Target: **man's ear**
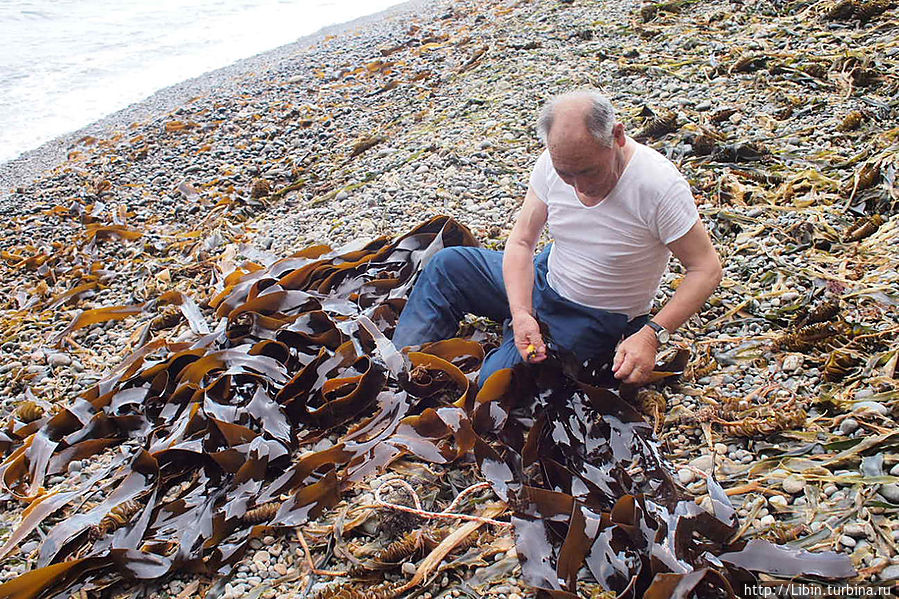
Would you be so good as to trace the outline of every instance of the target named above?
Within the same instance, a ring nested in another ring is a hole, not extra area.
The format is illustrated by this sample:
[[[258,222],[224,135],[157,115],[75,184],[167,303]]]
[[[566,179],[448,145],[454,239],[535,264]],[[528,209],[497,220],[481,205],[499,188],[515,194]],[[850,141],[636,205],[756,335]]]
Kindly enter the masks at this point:
[[[618,122],[613,127],[612,133],[614,139],[619,146],[624,146],[626,143],[626,137],[624,131],[624,127],[622,123]]]

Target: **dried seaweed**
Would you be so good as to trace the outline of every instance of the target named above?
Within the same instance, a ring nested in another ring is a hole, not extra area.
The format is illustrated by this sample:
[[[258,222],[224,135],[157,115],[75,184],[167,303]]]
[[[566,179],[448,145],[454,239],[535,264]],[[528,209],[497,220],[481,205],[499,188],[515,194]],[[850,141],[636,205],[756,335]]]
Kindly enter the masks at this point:
[[[836,336],[839,332],[838,328],[829,322],[822,322],[802,327],[793,332],[785,333],[775,340],[775,346],[788,351],[803,351],[819,345]]]
[[[129,499],[113,508],[97,525],[91,528],[89,534],[92,540],[97,540],[128,524],[131,519],[141,509],[141,504],[137,501],[133,499]]]
[[[634,134],[634,139],[640,141],[644,141],[661,137],[678,129],[678,123],[677,114],[672,111],[667,111],[650,118],[646,124],[639,131]]]
[[[838,0],[827,12],[824,17],[828,20],[844,20],[857,19],[863,24],[883,13],[895,5],[894,0]]]
[[[859,241],[868,237],[875,233],[884,222],[883,216],[876,214],[870,217],[862,219],[845,232],[844,241],[849,242],[854,242]]]
[[[26,400],[21,403],[16,407],[15,414],[18,419],[25,423],[30,423],[40,419],[44,413],[44,409],[34,401]]]

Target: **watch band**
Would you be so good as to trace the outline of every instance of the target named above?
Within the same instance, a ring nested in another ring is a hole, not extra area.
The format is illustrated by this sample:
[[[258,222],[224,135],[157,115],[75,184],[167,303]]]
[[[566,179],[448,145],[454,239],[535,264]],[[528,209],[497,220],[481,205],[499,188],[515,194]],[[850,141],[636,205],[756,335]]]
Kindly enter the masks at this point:
[[[670,332],[663,326],[651,320],[650,320],[645,324],[655,331],[656,337],[660,345],[666,344],[670,337]]]

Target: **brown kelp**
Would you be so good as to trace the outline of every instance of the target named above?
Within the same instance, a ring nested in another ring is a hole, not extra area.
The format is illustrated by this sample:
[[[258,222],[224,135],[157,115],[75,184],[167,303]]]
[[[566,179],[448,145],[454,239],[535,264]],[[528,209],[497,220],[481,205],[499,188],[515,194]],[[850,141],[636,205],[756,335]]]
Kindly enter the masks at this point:
[[[620,597],[734,597],[736,586],[762,571],[787,578],[802,575],[834,579],[855,574],[848,559],[830,553],[810,554],[756,539],[747,544],[739,538],[737,518],[723,490],[709,477],[710,510],[700,507],[675,484],[642,416],[615,391],[594,386],[609,380],[605,361],[581,364],[562,354],[538,367],[499,371],[478,391],[470,382],[484,356],[479,344],[458,338],[400,354],[388,339],[421,265],[443,246],[477,244],[467,229],[447,217],[436,217],[393,241],[385,238],[335,251],[318,245],[261,268],[251,266],[231,272],[210,304],[219,325],[182,342],[151,341],[133,352],[103,380],[60,409],[28,422],[13,416],[2,433],[10,451],[0,467],[0,485],[7,496],[29,503],[21,523],[0,551],[5,556],[52,514],[67,513],[43,538],[36,568],[0,586],[0,596],[19,599],[101,591],[120,580],[155,580],[180,571],[224,575],[242,558],[252,538],[271,528],[300,526],[336,505],[345,489],[406,456],[441,465],[473,454],[484,478],[513,512],[511,521],[495,520],[507,509],[497,503],[456,529],[413,533],[394,557],[420,550],[429,552],[409,582],[382,584],[379,596],[396,596],[425,581],[446,556],[473,543],[480,526],[512,526],[525,581],[552,596],[575,596],[582,570]],[[45,493],[45,477],[118,444],[127,450],[69,492]],[[686,365],[686,352],[677,352],[656,378],[675,377]]]

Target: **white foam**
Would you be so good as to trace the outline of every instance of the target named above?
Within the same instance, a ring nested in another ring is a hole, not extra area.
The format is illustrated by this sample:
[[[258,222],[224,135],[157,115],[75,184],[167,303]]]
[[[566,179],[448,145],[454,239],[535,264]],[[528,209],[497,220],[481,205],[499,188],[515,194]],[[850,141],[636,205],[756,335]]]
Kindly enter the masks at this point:
[[[25,2],[0,3],[0,39],[2,43],[0,66],[0,163],[54,138],[84,126],[144,98],[159,89],[293,41],[327,26],[384,10],[400,0],[151,0],[33,0]]]

